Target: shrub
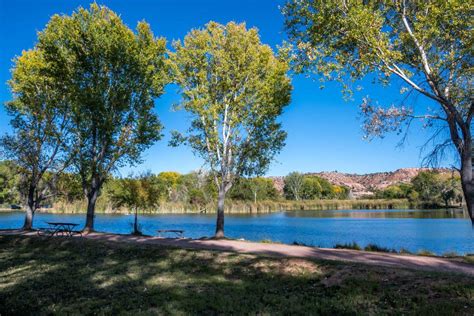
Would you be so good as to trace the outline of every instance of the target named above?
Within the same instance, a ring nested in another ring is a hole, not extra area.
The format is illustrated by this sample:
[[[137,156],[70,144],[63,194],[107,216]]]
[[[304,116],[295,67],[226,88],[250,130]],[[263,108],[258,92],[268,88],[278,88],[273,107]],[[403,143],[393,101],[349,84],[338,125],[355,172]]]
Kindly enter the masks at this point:
[[[363,249],[355,242],[351,242],[353,243],[337,244],[333,247],[336,249],[348,249],[359,250]]]
[[[299,246],[314,247],[314,245],[313,244],[309,244],[302,242],[295,241],[291,244]]]
[[[398,252],[394,249],[392,249],[384,247],[379,246],[375,244],[369,244],[363,249],[366,251],[381,252],[385,252],[396,253]]]
[[[423,249],[419,251],[418,250],[418,255],[423,256],[434,256],[436,255],[432,252],[428,250]]]

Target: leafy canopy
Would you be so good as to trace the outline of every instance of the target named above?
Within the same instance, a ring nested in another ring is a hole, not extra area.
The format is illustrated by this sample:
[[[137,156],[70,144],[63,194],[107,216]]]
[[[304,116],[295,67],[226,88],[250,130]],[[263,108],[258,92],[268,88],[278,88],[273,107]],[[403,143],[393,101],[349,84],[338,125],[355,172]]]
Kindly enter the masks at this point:
[[[160,138],[162,126],[153,110],[155,98],[163,94],[163,88],[167,81],[165,61],[165,39],[155,38],[148,25],[144,22],[138,23],[135,33],[125,25],[117,14],[107,8],[93,3],[89,10],[80,8],[70,16],[64,15],[54,15],[39,36],[37,48],[41,50],[48,65],[48,76],[62,83],[61,91],[71,104],[71,111],[73,122],[72,130],[77,151],[76,156],[76,166],[86,183],[96,179],[100,182],[117,166],[125,164],[139,162],[142,151]]]
[[[365,99],[362,105],[362,109],[369,119],[365,122],[365,128],[369,135],[381,136],[387,131],[397,131],[400,125],[405,119],[420,118],[425,120],[425,126],[431,126],[430,121],[436,119],[443,121],[452,117],[454,122],[449,128],[458,129],[463,133],[467,133],[473,112],[472,93],[474,33],[472,31],[472,2],[459,0],[441,1],[415,1],[397,0],[375,1],[347,0],[290,0],[283,9],[290,39],[295,47],[295,69],[300,72],[320,74],[321,81],[336,80],[342,82],[344,92],[350,96],[355,82],[367,75],[384,84],[389,84],[394,77],[405,83],[400,92],[416,91],[441,105],[438,109],[415,109],[411,107],[392,107],[385,109],[374,106],[369,98]]]
[[[113,205],[117,207],[128,207],[133,210],[137,211],[138,210],[144,211],[152,209],[158,205],[157,197],[159,192],[154,184],[154,177],[151,173],[147,172],[136,176],[130,175],[129,177],[119,180],[118,184],[110,194]]]
[[[34,209],[51,194],[57,176],[68,166],[70,159],[68,152],[71,144],[69,130],[71,119],[68,109],[70,104],[59,89],[62,83],[47,75],[48,64],[43,51],[36,47],[23,53],[14,60],[14,66],[12,70],[12,78],[8,82],[13,96],[12,100],[5,104],[5,109],[11,118],[10,123],[13,133],[4,136],[0,139],[1,153],[4,158],[11,159],[20,175],[19,188],[23,196],[27,198],[28,205]]]
[[[261,43],[257,29],[246,29],[245,24],[238,24],[231,22],[226,25],[210,22],[205,28],[192,30],[183,41],[174,43],[175,53],[171,55],[174,79],[181,89],[182,100],[177,107],[183,108],[192,115],[192,125],[185,135],[174,133],[173,145],[185,142],[208,163],[212,171],[216,173],[216,181],[219,186],[223,185],[228,190],[236,176],[262,173],[268,166],[272,158],[283,147],[286,134],[276,120],[290,100],[291,84],[287,76],[288,64],[285,58],[275,56],[271,48]]]

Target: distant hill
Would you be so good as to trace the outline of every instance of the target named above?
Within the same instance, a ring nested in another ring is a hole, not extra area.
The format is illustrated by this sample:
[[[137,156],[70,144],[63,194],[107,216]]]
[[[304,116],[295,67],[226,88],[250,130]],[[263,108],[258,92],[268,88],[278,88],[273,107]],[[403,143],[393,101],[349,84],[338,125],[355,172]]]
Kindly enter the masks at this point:
[[[394,184],[401,183],[409,183],[419,172],[424,171],[433,170],[435,169],[421,168],[404,168],[389,172],[381,172],[365,174],[357,174],[343,173],[335,171],[327,172],[308,173],[305,175],[313,175],[318,176],[327,180],[333,184],[346,186],[350,188],[353,196],[356,197],[373,195],[376,190],[382,189]],[[284,177],[272,177],[275,187],[281,194],[283,192],[284,182]],[[450,173],[454,170],[446,168],[438,168],[437,171],[444,173]]]

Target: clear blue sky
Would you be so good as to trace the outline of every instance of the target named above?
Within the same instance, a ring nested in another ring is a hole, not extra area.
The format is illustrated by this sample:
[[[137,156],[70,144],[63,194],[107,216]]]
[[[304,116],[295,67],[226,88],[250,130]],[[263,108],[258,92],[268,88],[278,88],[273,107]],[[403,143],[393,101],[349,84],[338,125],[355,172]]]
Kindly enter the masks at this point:
[[[267,175],[284,175],[291,171],[330,171],[335,170],[354,173],[362,173],[393,170],[404,167],[419,167],[421,163],[420,147],[429,135],[416,124],[403,148],[397,148],[399,136],[391,135],[381,140],[365,141],[360,126],[358,107],[363,96],[370,95],[384,104],[396,103],[403,99],[398,92],[401,86],[395,85],[386,89],[367,80],[363,82],[364,90],[356,95],[353,101],[343,101],[338,84],[329,84],[321,91],[318,82],[299,76],[293,79],[294,90],[291,103],[281,118],[284,128],[288,133],[286,146],[268,171]],[[155,34],[166,37],[169,41],[182,38],[191,28],[199,28],[211,20],[223,23],[231,21],[246,22],[248,27],[258,27],[262,42],[274,47],[284,41],[283,19],[278,7],[281,1],[263,0],[235,0],[231,1],[213,0],[116,0],[97,2],[106,5],[118,13],[129,27],[135,28],[137,21],[144,19],[150,24]],[[10,76],[11,60],[22,51],[34,47],[37,31],[42,30],[51,16],[56,13],[71,14],[74,9],[81,5],[87,7],[90,2],[73,0],[0,0],[0,103],[0,134],[7,132],[9,119],[4,112],[3,105],[11,96],[6,83]],[[184,130],[189,122],[185,112],[172,112],[171,107],[179,98],[174,87],[169,87],[165,95],[156,101],[156,110],[165,128],[165,138],[144,153],[144,163],[134,169],[156,172],[167,170],[186,172],[202,167],[202,161],[197,158],[186,148],[171,148],[167,146],[170,130],[177,129]],[[422,96],[417,102],[425,102]],[[127,167],[121,173],[129,173]]]

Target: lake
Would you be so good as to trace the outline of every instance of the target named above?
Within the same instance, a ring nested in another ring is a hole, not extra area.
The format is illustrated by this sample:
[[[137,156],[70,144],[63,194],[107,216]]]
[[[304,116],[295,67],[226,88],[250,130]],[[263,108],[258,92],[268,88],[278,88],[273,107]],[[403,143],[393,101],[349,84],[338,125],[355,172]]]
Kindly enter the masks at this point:
[[[440,254],[454,251],[460,254],[474,253],[474,230],[469,219],[459,210],[335,210],[333,211],[290,211],[266,214],[226,215],[225,230],[227,236],[233,238],[241,238],[254,241],[268,240],[290,244],[296,242],[323,247],[332,247],[336,244],[356,242],[362,246],[372,243],[397,250],[403,248],[413,252],[427,250]],[[184,229],[186,237],[196,238],[213,235],[215,227],[215,214],[160,214],[158,215],[140,215],[139,220],[142,231],[146,234],[155,235],[157,229]],[[99,231],[117,233],[131,233],[133,215],[120,215],[98,214],[96,218],[95,229]],[[40,213],[35,216],[34,227],[46,227],[45,221],[64,221],[73,222],[83,225],[85,221],[85,214],[50,214]],[[0,216],[0,228],[15,228],[22,227],[24,212],[2,212]]]

